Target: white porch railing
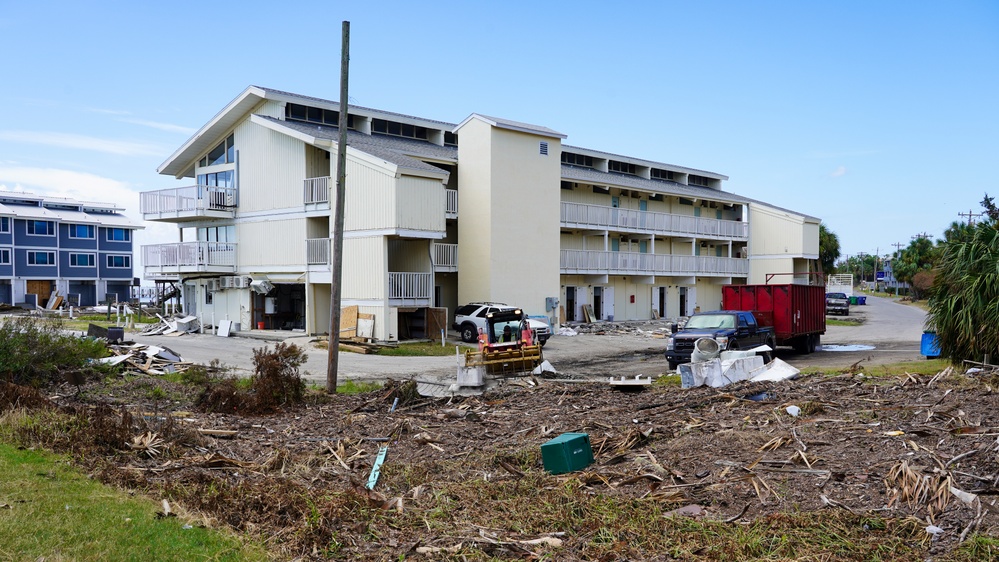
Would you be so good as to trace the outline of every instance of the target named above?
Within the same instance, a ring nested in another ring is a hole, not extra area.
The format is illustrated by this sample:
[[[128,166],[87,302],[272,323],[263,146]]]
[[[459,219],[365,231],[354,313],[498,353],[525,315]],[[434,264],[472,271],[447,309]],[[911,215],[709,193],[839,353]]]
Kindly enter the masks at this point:
[[[331,190],[336,184],[331,176],[324,177],[308,178],[304,180],[304,189],[303,200],[305,205],[330,204],[330,196]]]
[[[182,242],[169,244],[147,245],[142,247],[144,267],[175,268],[206,268],[219,267],[230,268],[236,266],[236,243],[212,242]]]
[[[748,260],[740,258],[668,255],[643,253],[576,250],[561,250],[560,263],[562,273],[634,274],[639,275],[727,275],[741,276],[748,275],[749,269]]]
[[[166,189],[140,193],[140,211],[144,214],[154,214],[201,211],[207,210],[218,211],[229,211],[236,207],[236,189],[231,187],[223,187],[199,185]]]
[[[319,238],[315,239],[306,239],[306,261],[307,265],[330,265],[331,261],[331,247],[329,238]]]
[[[389,272],[388,277],[389,299],[399,301],[429,300],[432,296],[433,292],[433,273]]]
[[[457,218],[458,208],[458,191],[454,189],[445,189],[446,195],[446,218]]]
[[[657,234],[692,236],[707,236],[725,238],[748,239],[748,223],[738,221],[714,219],[694,216],[624,209],[595,205],[566,202],[561,202],[561,221],[564,226],[577,226],[589,228],[620,229]]]
[[[433,265],[436,271],[457,271],[458,262],[457,259],[458,244],[433,243]]]

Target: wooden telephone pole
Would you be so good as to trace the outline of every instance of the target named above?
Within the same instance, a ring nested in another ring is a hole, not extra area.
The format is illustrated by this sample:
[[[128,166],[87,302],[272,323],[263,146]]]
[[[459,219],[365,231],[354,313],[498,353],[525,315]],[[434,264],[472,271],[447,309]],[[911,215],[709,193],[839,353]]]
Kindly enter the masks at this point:
[[[342,21],[342,44],[338,131],[337,154],[337,173],[334,227],[333,237],[331,285],[332,290],[330,312],[327,382],[326,389],[328,393],[336,393],[338,369],[338,357],[340,334],[343,238],[344,222],[345,174],[347,146],[348,102],[349,30],[350,25],[349,21]]]

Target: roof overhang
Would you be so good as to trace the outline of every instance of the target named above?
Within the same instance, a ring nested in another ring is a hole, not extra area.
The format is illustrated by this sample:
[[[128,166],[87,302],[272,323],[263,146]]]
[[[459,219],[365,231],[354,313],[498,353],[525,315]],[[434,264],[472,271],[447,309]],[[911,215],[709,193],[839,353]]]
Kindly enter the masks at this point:
[[[566,139],[567,135],[558,132],[544,127],[540,127],[528,124],[509,121],[490,117],[474,113],[455,126],[453,131],[457,133],[466,124],[473,120],[479,120],[493,127],[519,132],[551,138]]]
[[[219,136],[236,125],[243,116],[249,112],[268,96],[264,89],[251,85],[228,104],[207,123],[203,126],[167,159],[157,168],[158,174],[171,175],[177,178],[190,177],[194,176],[194,166],[199,155],[212,148],[212,143],[216,143]]]

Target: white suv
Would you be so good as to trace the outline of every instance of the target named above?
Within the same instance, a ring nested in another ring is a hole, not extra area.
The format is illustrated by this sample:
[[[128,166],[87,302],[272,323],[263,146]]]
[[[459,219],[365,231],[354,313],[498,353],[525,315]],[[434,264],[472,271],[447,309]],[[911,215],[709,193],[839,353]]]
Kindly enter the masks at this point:
[[[451,327],[459,333],[463,342],[469,343],[476,342],[479,328],[485,329],[485,321],[486,315],[492,312],[513,310],[517,308],[503,303],[485,302],[475,302],[460,307],[456,310],[454,322]],[[529,325],[534,332],[534,340],[543,347],[551,335],[551,330],[547,322],[531,318],[527,318]]]

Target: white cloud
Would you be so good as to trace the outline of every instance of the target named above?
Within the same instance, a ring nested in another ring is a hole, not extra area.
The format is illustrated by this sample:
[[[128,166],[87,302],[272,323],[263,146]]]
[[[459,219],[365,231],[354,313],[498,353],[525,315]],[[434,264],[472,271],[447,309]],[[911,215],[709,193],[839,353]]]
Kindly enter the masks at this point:
[[[153,156],[162,155],[166,150],[151,144],[128,141],[119,141],[69,133],[46,132],[36,131],[0,131],[0,139],[15,142],[37,144],[66,148],[94,151],[127,156],[132,155],[146,155]]]
[[[194,133],[197,129],[173,124],[137,119],[122,119],[123,122],[129,123],[161,130],[167,132],[187,134],[189,135]]]
[[[89,173],[62,169],[15,166],[0,166],[0,189],[11,191],[26,191],[40,195],[71,198],[82,201],[113,203],[125,209],[127,214],[135,219],[139,216],[138,201],[138,194],[130,188],[127,183]]]
[[[829,174],[829,177],[837,178],[846,175],[847,171],[846,167],[840,164],[834,171]]]

